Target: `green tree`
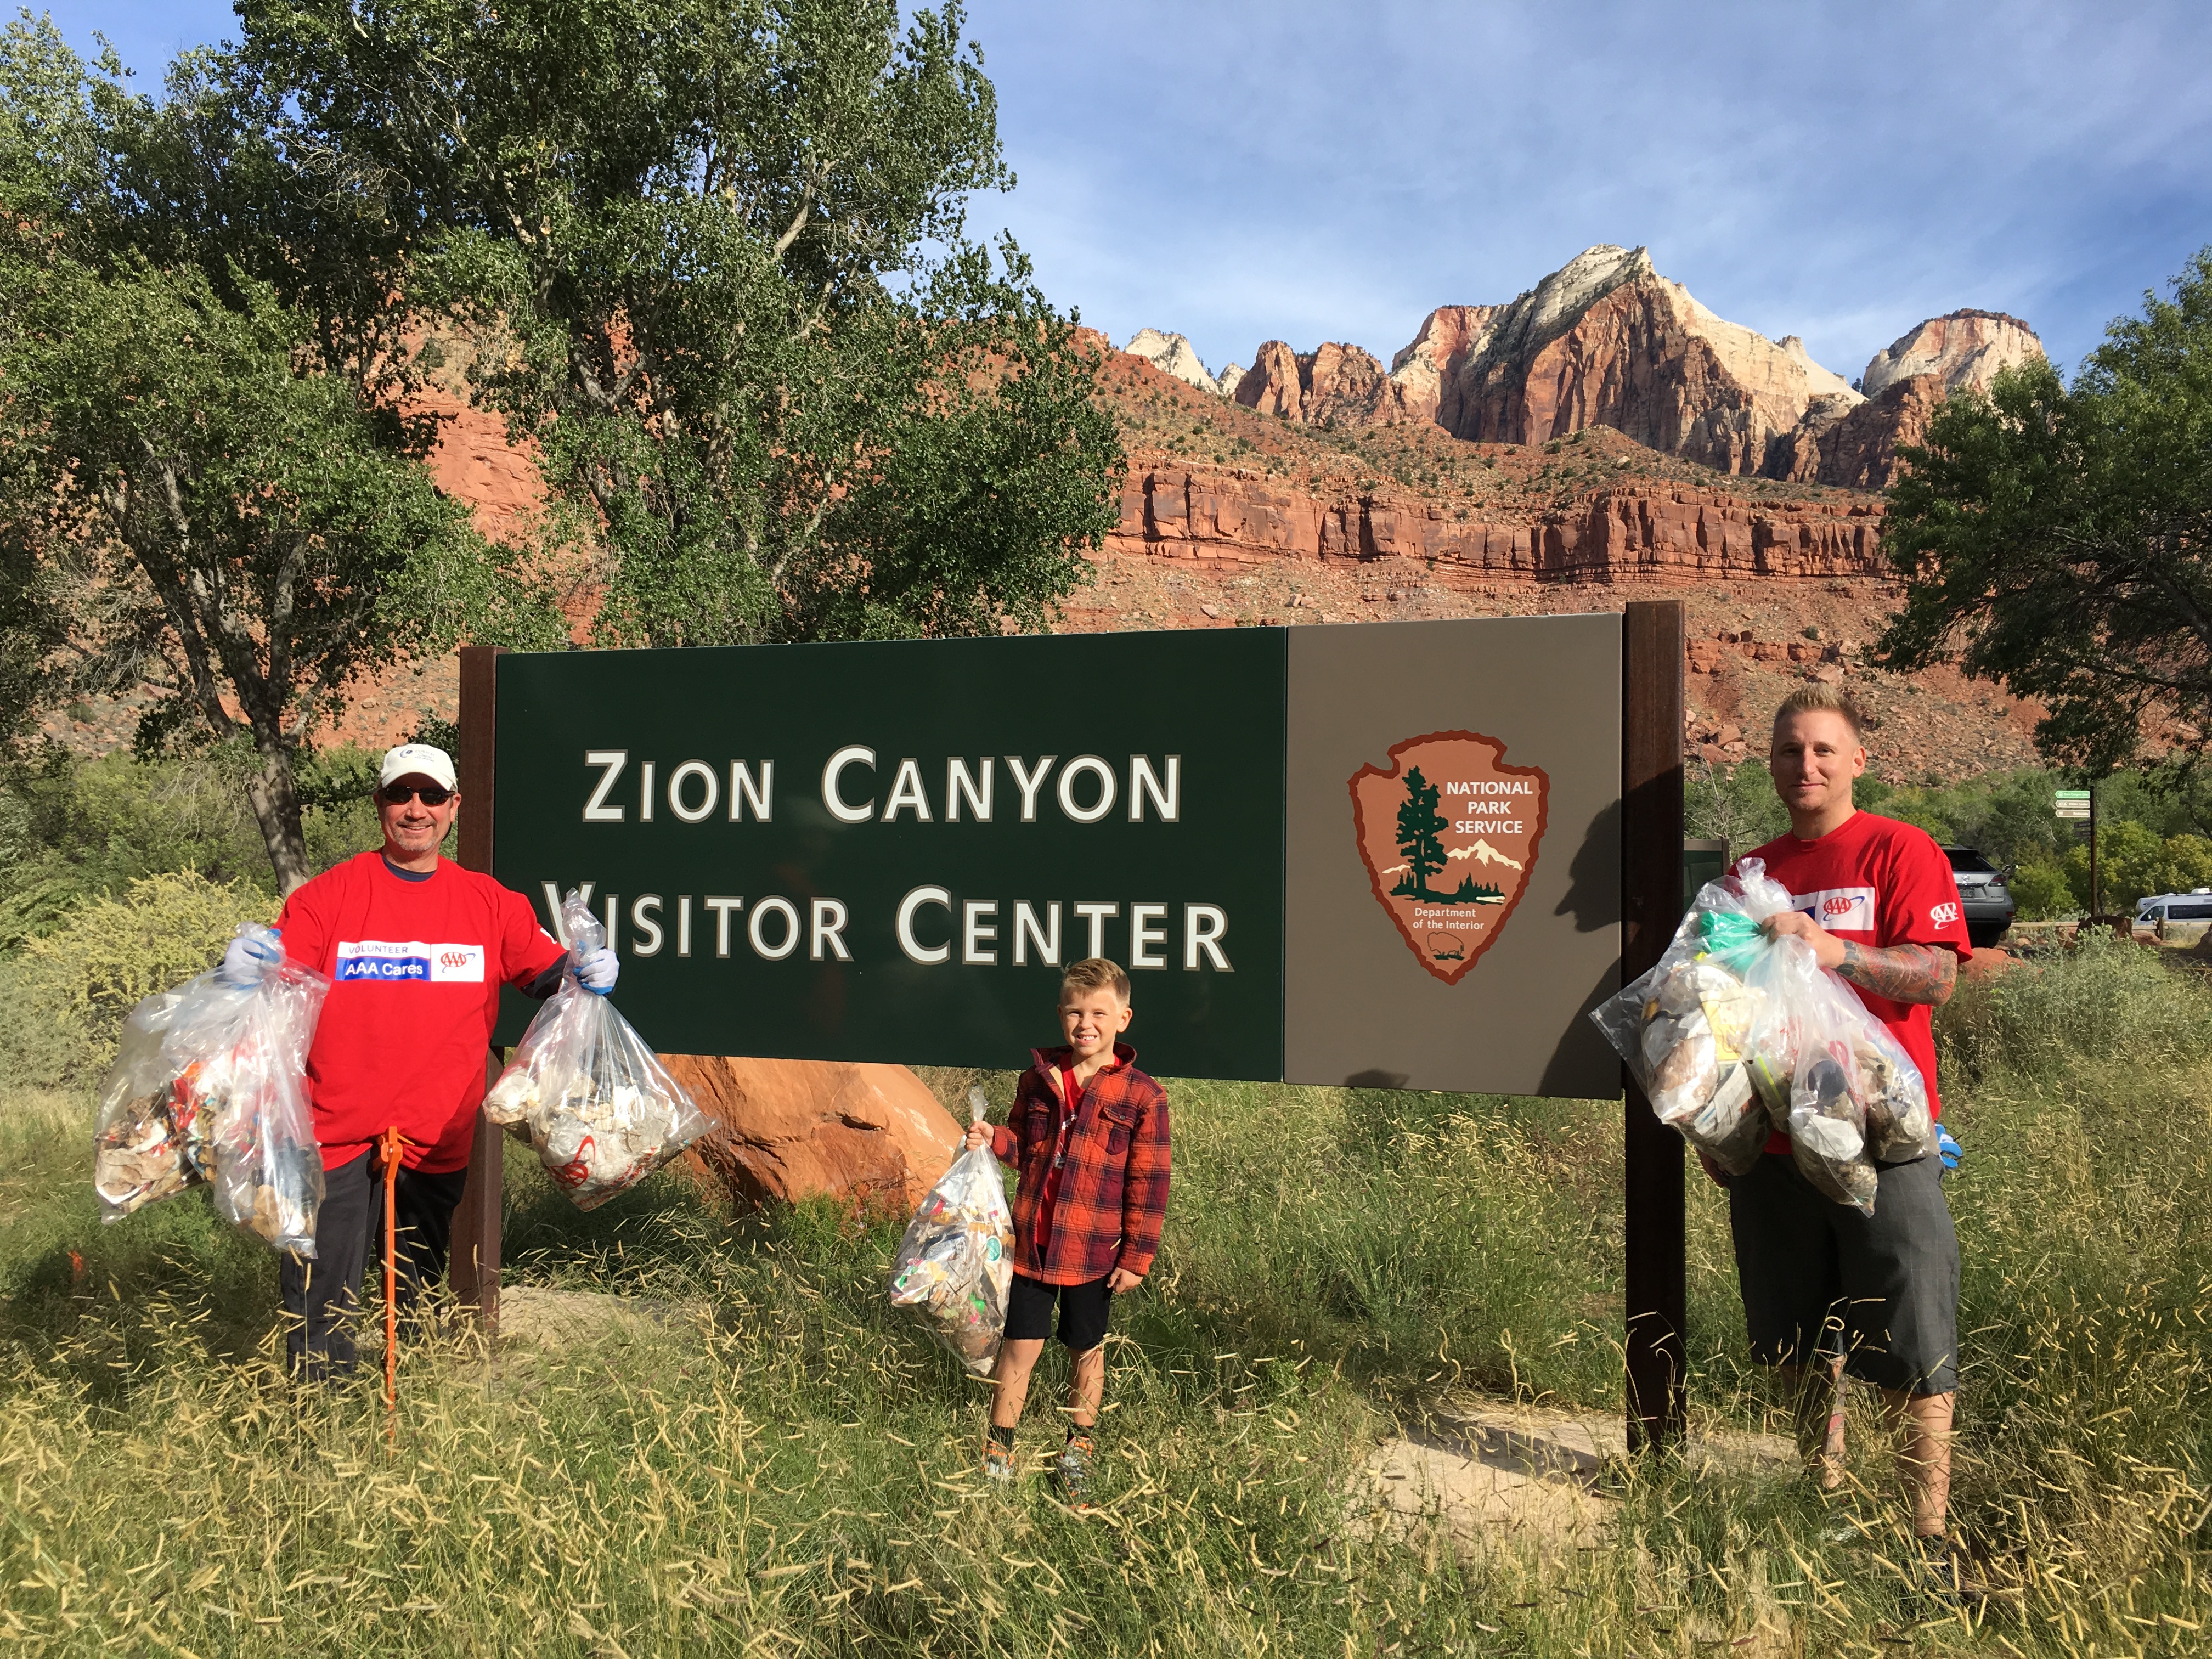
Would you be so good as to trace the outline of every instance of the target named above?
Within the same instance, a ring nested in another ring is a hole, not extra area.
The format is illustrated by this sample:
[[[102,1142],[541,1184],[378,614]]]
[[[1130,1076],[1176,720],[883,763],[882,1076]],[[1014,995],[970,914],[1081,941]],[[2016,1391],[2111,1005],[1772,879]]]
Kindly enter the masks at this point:
[[[1717,766],[1694,756],[1686,763],[1685,830],[1689,837],[1726,842],[1733,860],[1788,830],[1788,814],[1775,791],[1771,771],[1765,762],[1753,759]]]
[[[994,258],[965,239],[964,203],[972,192],[1012,186],[996,140],[994,95],[955,4],[901,19],[896,0],[240,0],[247,58],[299,112],[292,148],[374,195],[413,252],[412,297],[460,313],[484,343],[473,371],[477,397],[538,447],[548,482],[611,555],[600,628],[611,642],[682,646],[760,639],[990,633],[1043,625],[1117,517],[1119,446],[1114,422],[1094,399],[1100,358],[1039,295],[1011,242]]]
[[[1967,674],[2002,683],[2015,696],[2040,698],[2051,711],[2037,730],[2045,753],[2097,775],[2138,755],[2148,720],[2162,716],[2200,732],[2212,724],[2212,249],[2206,249],[2175,282],[2171,301],[2148,294],[2142,317],[2117,319],[2069,387],[2041,360],[2002,373],[1986,396],[1954,395],[1933,416],[1923,443],[1901,451],[1911,470],[1892,488],[1883,538],[1905,586],[1905,602],[1881,641],[1887,665],[1907,670],[1953,656]]]
[[[1427,885],[1428,877],[1443,872],[1447,862],[1440,837],[1449,823],[1438,811],[1439,787],[1425,780],[1418,765],[1408,769],[1406,781],[1407,795],[1397,815],[1397,850],[1410,867],[1400,890],[1416,898],[1434,898]]]
[[[244,782],[280,891],[309,877],[295,757],[363,671],[448,649],[459,633],[542,643],[560,637],[559,615],[519,583],[514,553],[489,546],[419,464],[433,424],[397,415],[354,363],[335,358],[328,321],[229,260],[219,284],[198,259],[157,265],[125,234],[136,210],[129,138],[155,122],[155,112],[78,64],[46,25],[22,21],[0,45],[0,564],[23,574],[48,646],[36,682],[40,693],[150,688],[137,738],[148,750],[188,734],[203,742],[243,738],[256,758]]]
[[[2161,892],[2186,892],[2212,884],[2212,842],[2197,835],[2161,836],[2138,822],[2100,823],[2098,838],[2100,898],[2108,912],[2131,911],[2138,899]],[[2090,898],[2088,848],[2085,842],[2070,848],[2063,862],[2069,888],[2080,908],[2087,909]]]

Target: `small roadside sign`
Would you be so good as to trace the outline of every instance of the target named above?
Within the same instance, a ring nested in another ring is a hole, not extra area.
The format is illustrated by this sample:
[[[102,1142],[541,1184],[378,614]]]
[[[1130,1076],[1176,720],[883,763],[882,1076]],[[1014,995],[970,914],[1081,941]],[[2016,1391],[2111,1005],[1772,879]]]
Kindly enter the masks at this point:
[[[2093,814],[2093,798],[2090,791],[2086,790],[2058,790],[2054,792],[2054,815],[2062,819],[2088,819]]]

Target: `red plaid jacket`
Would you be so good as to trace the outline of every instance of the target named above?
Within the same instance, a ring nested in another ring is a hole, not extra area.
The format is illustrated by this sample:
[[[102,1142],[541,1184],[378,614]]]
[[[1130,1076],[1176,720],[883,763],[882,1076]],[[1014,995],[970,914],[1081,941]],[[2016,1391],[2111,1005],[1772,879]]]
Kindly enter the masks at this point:
[[[1156,1081],[1134,1066],[1134,1049],[1116,1043],[1114,1061],[1085,1085],[1067,1143],[1042,1261],[1035,1248],[1037,1218],[1050,1171],[1060,1111],[1059,1062],[1071,1054],[1067,1048],[1033,1051],[1034,1066],[1023,1074],[1007,1124],[994,1127],[993,1150],[1000,1160],[1017,1169],[1019,1181],[1012,1202],[1016,1271],[1045,1283],[1064,1286],[1096,1281],[1119,1267],[1141,1276],[1149,1273],[1158,1249],[1170,1185],[1170,1116],[1167,1096]]]

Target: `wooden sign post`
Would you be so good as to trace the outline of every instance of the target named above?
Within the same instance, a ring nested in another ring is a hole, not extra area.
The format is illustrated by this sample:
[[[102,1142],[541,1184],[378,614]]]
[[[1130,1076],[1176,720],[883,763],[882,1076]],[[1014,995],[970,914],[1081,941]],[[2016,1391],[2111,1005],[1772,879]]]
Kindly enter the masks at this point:
[[[1682,915],[1684,607],[1679,600],[1630,603],[1624,631],[1623,855],[1622,982],[1629,982],[1657,963]],[[1657,1119],[1643,1091],[1624,1067],[1627,1430],[1631,1449],[1680,1443],[1685,1424],[1686,1233],[1683,1141]]]
[[[450,1279],[458,1301],[474,1311],[486,1334],[496,1334],[499,1310],[501,1228],[502,1131],[484,1117],[480,1107],[463,1195],[455,1218],[450,1249]],[[490,874],[494,842],[495,732],[495,664],[500,647],[465,647],[460,651],[459,744],[458,775],[461,799],[458,860],[463,867]],[[503,1052],[494,1048],[487,1064],[494,1076],[502,1064]]]

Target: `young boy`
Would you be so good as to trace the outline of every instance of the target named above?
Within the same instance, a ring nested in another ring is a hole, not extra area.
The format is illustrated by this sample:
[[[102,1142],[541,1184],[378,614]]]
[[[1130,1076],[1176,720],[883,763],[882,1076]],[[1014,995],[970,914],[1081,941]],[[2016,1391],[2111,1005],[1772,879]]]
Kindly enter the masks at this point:
[[[1165,1092],[1134,1064],[1134,1049],[1115,1040],[1132,1021],[1129,980],[1115,963],[1095,957],[1074,963],[1064,974],[1059,1012],[1066,1047],[1034,1051],[1005,1126],[974,1125],[965,1143],[972,1150],[989,1140],[996,1158],[1016,1168],[1014,1272],[984,1455],[985,1476],[1004,1482],[1013,1479],[1015,1436],[1032,1374],[1059,1304],[1058,1335],[1071,1354],[1067,1439],[1054,1469],[1062,1494],[1074,1507],[1085,1505],[1104,1376],[1103,1347],[1112,1297],[1134,1289],[1151,1268],[1158,1248],[1170,1182],[1170,1115]]]

